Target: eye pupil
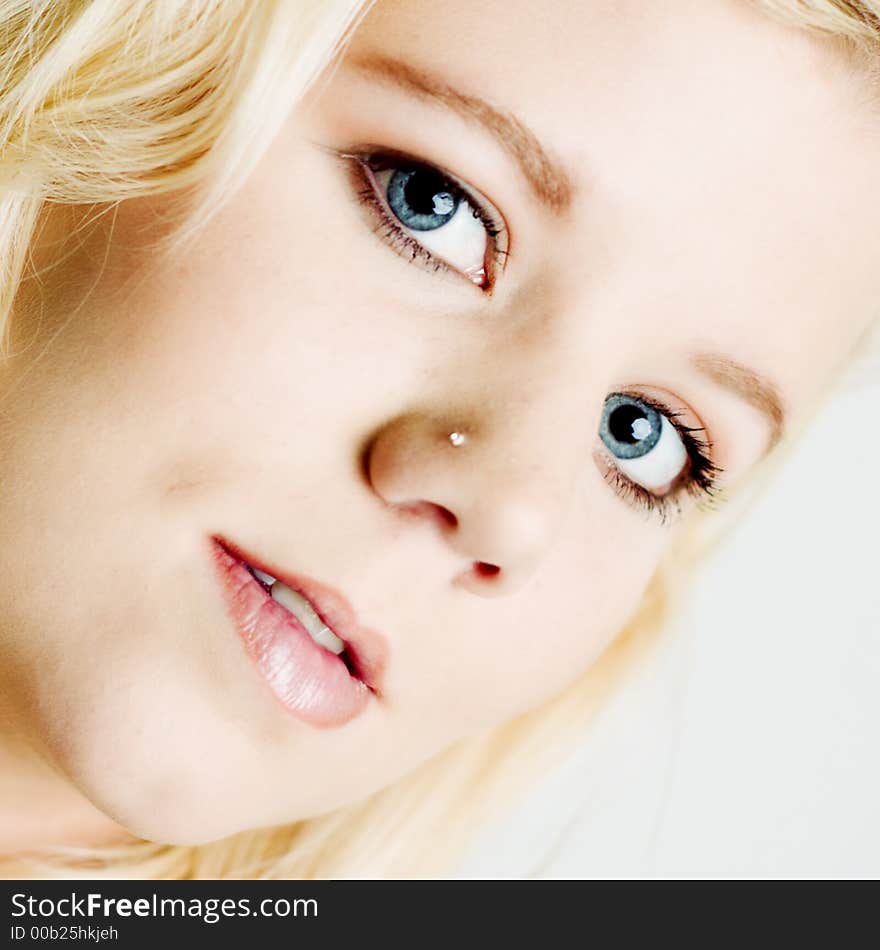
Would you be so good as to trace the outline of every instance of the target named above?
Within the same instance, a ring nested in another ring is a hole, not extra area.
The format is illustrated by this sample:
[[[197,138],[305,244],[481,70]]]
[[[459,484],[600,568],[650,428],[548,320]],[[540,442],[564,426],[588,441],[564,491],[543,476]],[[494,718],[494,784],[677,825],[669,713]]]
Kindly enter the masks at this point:
[[[640,457],[651,451],[659,440],[662,427],[662,418],[658,412],[646,403],[633,397],[620,394],[613,394],[606,399],[600,430],[600,435],[607,448],[616,457],[622,459],[631,459]]]
[[[618,408],[612,413],[609,422],[609,428],[613,436],[619,441],[629,444],[634,444],[650,436],[652,429],[650,422],[642,409],[632,405],[626,405]]]
[[[432,230],[441,227],[449,221],[457,211],[460,199],[449,190],[448,182],[440,175],[429,169],[406,168],[397,170],[391,177],[387,187],[387,200],[393,212],[406,227],[412,230]]]

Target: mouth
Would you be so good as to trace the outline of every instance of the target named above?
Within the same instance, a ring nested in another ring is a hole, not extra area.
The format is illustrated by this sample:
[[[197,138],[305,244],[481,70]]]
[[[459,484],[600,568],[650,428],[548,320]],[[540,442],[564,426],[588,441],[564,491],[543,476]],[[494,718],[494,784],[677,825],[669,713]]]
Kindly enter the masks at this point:
[[[387,657],[387,643],[381,635],[358,624],[351,606],[339,592],[310,578],[289,574],[248,553],[227,540],[213,536],[211,546],[227,609],[244,647],[276,697],[288,711],[301,720],[318,727],[340,726],[362,713],[372,698],[381,698],[381,680]]]

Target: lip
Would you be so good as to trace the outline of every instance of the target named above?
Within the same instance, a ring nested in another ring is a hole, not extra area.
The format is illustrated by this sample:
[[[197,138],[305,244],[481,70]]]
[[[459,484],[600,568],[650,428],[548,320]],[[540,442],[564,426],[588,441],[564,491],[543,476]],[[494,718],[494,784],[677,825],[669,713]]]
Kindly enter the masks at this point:
[[[291,574],[249,553],[226,539],[211,537],[211,553],[223,591],[227,611],[248,654],[276,697],[288,711],[301,720],[317,727],[333,727],[343,725],[361,713],[373,697],[381,698],[381,686],[388,655],[387,642],[378,632],[359,625],[353,608],[340,592],[311,578]],[[344,654],[339,656],[316,643],[296,617],[272,599],[268,591],[250,572],[247,565],[269,574],[309,600],[321,620],[344,644]]]

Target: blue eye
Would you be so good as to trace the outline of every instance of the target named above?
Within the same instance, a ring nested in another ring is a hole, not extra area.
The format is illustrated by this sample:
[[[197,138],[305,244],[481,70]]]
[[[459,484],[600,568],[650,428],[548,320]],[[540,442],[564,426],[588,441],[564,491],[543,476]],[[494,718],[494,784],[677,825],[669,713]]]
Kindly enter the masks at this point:
[[[630,480],[653,494],[662,496],[671,490],[688,467],[690,456],[681,434],[666,415],[648,401],[627,394],[615,393],[606,398],[600,424],[600,438],[610,454],[613,465]]]
[[[600,427],[600,435],[606,447],[618,459],[631,459],[643,456],[652,450],[660,439],[663,417],[657,410],[640,400],[626,395],[614,394],[607,398],[604,407]]]
[[[450,174],[429,164],[397,152],[367,151],[359,153],[336,152],[339,157],[353,161],[352,168],[357,197],[370,211],[377,224],[376,233],[406,260],[429,266],[431,270],[455,271],[483,290],[490,291],[499,270],[507,256],[505,224],[499,212],[482,196]]]
[[[388,181],[386,196],[390,209],[406,228],[416,231],[430,231],[444,226],[456,215],[461,199],[449,190],[448,183],[432,169],[415,167],[395,170]]]
[[[393,226],[399,229],[398,237],[414,252],[445,263],[460,272],[474,283],[484,287],[488,284],[494,240],[490,227],[458,186],[438,170],[423,164],[398,162],[388,167],[370,169],[374,186]]]

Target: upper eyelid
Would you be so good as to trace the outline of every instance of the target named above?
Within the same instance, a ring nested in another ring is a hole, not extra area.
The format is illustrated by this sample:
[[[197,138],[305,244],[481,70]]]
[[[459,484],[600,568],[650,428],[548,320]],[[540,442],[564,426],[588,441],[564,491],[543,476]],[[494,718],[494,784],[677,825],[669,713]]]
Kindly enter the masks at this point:
[[[367,143],[350,150],[336,150],[336,154],[342,157],[357,160],[369,164],[370,159],[388,159],[390,163],[397,162],[401,164],[417,164],[428,168],[467,190],[468,186],[452,172],[428,159],[406,151],[380,145]]]
[[[389,159],[389,167],[393,167],[392,163],[416,165],[429,169],[450,182],[472,206],[480,208],[490,217],[497,220],[499,231],[509,236],[509,227],[506,218],[495,201],[468,183],[454,172],[423,157],[406,151],[374,144],[365,144],[349,150],[330,150],[339,157],[357,161],[371,168],[370,159]]]
[[[697,443],[700,448],[705,449],[711,460],[715,444],[706,425],[699,413],[692,409],[686,401],[676,396],[672,398],[682,406],[686,408],[682,410],[673,409],[670,405],[634,386],[617,388],[615,392],[641,400],[658,412],[666,416],[679,434],[683,436],[688,436]],[[681,417],[687,413],[692,415],[697,422],[698,426],[689,426],[681,421]]]
[[[371,166],[371,160],[376,161],[387,162],[385,169],[406,165],[417,165],[433,171],[439,176],[447,180],[466,196],[470,196],[472,189],[456,175],[445,168],[435,164],[429,160],[412,154],[393,149],[383,148],[377,147],[360,150],[349,156]]]

